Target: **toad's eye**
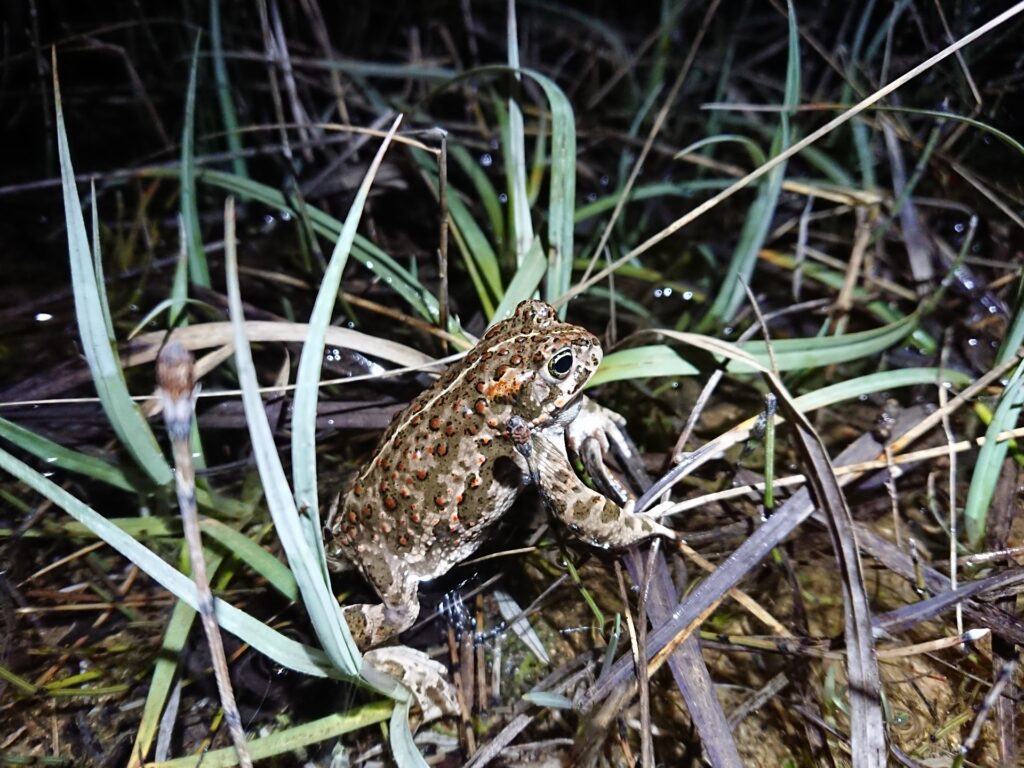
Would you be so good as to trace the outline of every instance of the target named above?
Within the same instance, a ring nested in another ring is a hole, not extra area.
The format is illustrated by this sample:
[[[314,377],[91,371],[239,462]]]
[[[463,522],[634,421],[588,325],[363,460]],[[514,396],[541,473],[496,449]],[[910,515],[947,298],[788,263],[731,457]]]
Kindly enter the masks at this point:
[[[573,353],[571,349],[567,347],[556,352],[550,359],[548,363],[548,371],[555,379],[563,379],[567,377],[573,366]]]

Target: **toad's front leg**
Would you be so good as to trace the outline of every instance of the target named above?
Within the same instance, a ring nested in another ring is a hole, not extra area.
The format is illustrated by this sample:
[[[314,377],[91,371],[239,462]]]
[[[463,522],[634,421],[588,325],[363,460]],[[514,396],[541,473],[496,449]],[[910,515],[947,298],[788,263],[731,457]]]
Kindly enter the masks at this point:
[[[607,548],[625,548],[654,536],[662,536],[672,539],[676,538],[675,532],[648,516],[634,513],[632,498],[623,507],[587,487],[575,473],[560,441],[554,441],[538,430],[531,435],[531,455],[527,459],[544,498],[555,515],[580,537],[597,546]]]

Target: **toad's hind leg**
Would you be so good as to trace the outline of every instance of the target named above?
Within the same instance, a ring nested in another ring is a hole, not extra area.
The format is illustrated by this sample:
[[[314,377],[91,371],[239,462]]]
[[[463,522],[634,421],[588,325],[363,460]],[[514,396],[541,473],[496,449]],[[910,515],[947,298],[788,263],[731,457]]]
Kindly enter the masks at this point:
[[[357,646],[364,651],[388,640],[412,626],[419,614],[419,604],[418,595],[419,581],[409,573],[408,568],[401,566],[395,569],[385,568],[376,569],[362,568],[364,574],[384,601],[379,604],[357,604],[344,606],[343,613]]]
[[[360,570],[384,601],[379,604],[360,604],[344,606],[343,612],[356,644],[363,653],[360,674],[373,686],[394,696],[396,684],[406,689],[419,707],[424,720],[458,713],[455,690],[446,679],[444,666],[432,660],[422,652],[405,646],[374,647],[387,641],[411,626],[419,614],[418,590],[419,580],[404,562],[397,561],[391,553],[379,546],[361,551]]]
[[[650,517],[634,513],[632,499],[623,507],[589,488],[577,477],[562,448],[541,434],[534,433],[532,443],[532,456],[529,460],[542,494],[553,513],[578,535],[596,546],[615,548],[624,548],[654,536],[676,539],[676,534]]]

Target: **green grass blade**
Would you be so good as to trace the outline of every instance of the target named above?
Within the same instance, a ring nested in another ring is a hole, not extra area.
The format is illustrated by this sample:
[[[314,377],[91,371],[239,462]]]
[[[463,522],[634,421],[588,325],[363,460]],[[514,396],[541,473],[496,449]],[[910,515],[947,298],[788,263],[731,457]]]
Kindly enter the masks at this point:
[[[871,356],[891,347],[913,331],[919,319],[915,313],[893,323],[868,330],[839,336],[786,339],[772,341],[772,348],[780,370],[790,371],[814,368],[847,362]],[[770,365],[766,342],[759,340],[745,342],[735,345],[765,366]],[[739,360],[728,363],[727,370],[734,373],[755,371]]]
[[[1002,341],[996,355],[996,364],[1004,363],[1017,353],[1024,341],[1024,274],[1022,274],[1018,283],[1016,300],[1009,328]]]
[[[403,701],[396,701],[390,720],[390,744],[392,755],[399,768],[428,768],[428,764],[424,759],[414,743],[409,723],[411,699],[407,698]]]
[[[545,93],[552,118],[552,152],[549,207],[549,245],[551,256],[546,294],[551,300],[567,291],[571,278],[575,213],[575,189],[576,137],[574,115],[570,102],[561,89],[552,80],[535,71],[518,67],[518,51],[514,53],[514,18],[510,16],[509,23],[510,66],[485,66],[468,71],[446,83],[442,88],[446,88],[463,79],[489,75],[507,74],[511,71],[517,80],[523,76],[532,78]],[[516,244],[517,266],[533,245],[533,227],[530,219],[526,180],[526,156],[521,113],[514,99],[510,99],[507,121],[501,121],[505,146],[509,148],[506,157],[506,172],[513,217],[514,240]]]
[[[514,3],[508,3],[508,9],[506,29],[507,50],[510,78],[513,88],[508,100],[507,132],[504,144],[507,148],[506,161],[506,170],[510,204],[512,208],[513,232],[517,267],[521,264],[533,243],[534,237],[527,188],[527,166],[524,121],[517,97],[521,89],[521,82],[517,28]]]
[[[182,601],[177,601],[167,625],[155,663],[132,751],[129,768],[138,768],[148,754],[170,691],[179,662],[197,612]],[[211,578],[224,558],[215,554],[207,557],[207,567]]]
[[[966,124],[996,138],[1014,150],[1019,154],[1024,155],[1024,145],[1012,136],[992,125],[967,115],[937,110],[897,106],[875,107],[873,111],[900,113],[932,117],[941,122],[951,121]],[[843,109],[843,105],[836,105],[834,109]]]
[[[298,600],[300,596],[293,574],[280,560],[246,535],[215,519],[207,517],[200,521],[201,530],[204,536],[218,543],[224,554],[229,554],[263,578],[287,600]],[[180,519],[176,517],[151,517],[109,518],[109,522],[133,538],[167,538],[182,539]],[[94,534],[90,529],[74,521],[55,524],[62,534],[75,538],[91,538]]]
[[[450,233],[458,248],[482,309],[486,317],[494,316],[495,302],[503,293],[499,275],[496,290],[489,289],[489,282],[483,270],[485,264],[497,266],[496,255],[469,210],[456,195],[450,195],[448,201]]]
[[[292,422],[292,453],[294,492],[309,548],[318,554],[317,560],[323,567],[323,578],[329,581],[320,522],[316,466],[316,413],[325,342],[326,327],[330,324],[343,273],[349,256],[359,222],[373,181],[401,121],[401,114],[394,121],[367,171],[352,203],[320,285],[308,325],[308,334],[302,350],[298,367]]]
[[[229,553],[262,577],[285,598],[291,601],[297,601],[300,596],[294,576],[285,564],[257,543],[244,534],[219,521],[209,518],[203,518],[200,524],[203,535],[219,543]]]
[[[552,119],[551,167],[549,184],[548,233],[549,264],[544,294],[550,302],[567,293],[571,280],[575,217],[576,171],[576,135],[574,114],[571,103],[559,86],[539,72],[524,72],[540,85],[548,101]],[[560,309],[560,314],[564,319],[565,310],[564,305]]]
[[[165,516],[148,516],[144,517],[103,518],[131,537],[136,539],[169,538],[181,538],[180,516],[169,517]],[[96,537],[95,533],[85,524],[71,520],[69,521],[55,521],[54,524],[61,533],[76,539],[87,539]]]
[[[772,341],[772,349],[780,371],[799,371],[848,362],[869,357],[891,347],[914,330],[918,317],[914,314],[890,324],[865,331],[833,337],[812,337]],[[592,386],[612,381],[655,376],[679,376],[696,374],[698,369],[665,345],[649,345],[613,352],[605,357],[598,371],[587,385]],[[665,330],[649,331],[708,351],[718,357],[729,358],[725,369],[733,374],[756,373],[771,366],[765,341],[750,341],[738,344],[727,344],[709,336]],[[722,353],[728,348],[741,352],[737,357]]]
[[[727,101],[729,97],[731,79],[733,74],[737,47],[740,43],[737,35],[727,35],[724,41],[724,51],[718,54],[720,62],[718,66],[713,95],[715,102]],[[718,135],[722,130],[724,112],[712,111],[704,125],[707,135]],[[714,151],[708,151],[703,154],[710,158],[714,155]],[[698,175],[704,172],[698,169]]]
[[[349,733],[386,720],[390,717],[393,709],[391,702],[378,701],[344,712],[329,715],[323,718],[249,741],[250,754],[256,761],[303,749],[311,745]],[[237,756],[233,746],[173,760],[147,764],[147,768],[230,768],[237,765]]]
[[[970,377],[958,371],[927,367],[920,367],[878,372],[850,379],[817,389],[795,398],[794,402],[803,413],[845,401],[898,388],[934,384],[938,386],[949,384],[959,387],[967,386],[973,381]]]
[[[975,464],[964,512],[965,528],[969,545],[976,550],[984,544],[988,511],[1009,446],[1007,441],[997,442],[997,437],[1001,432],[1016,428],[1024,400],[1024,361],[1016,369],[999,400],[985,434],[985,442],[979,451]]]
[[[5,451],[0,450],[0,468],[52,501],[173,594],[194,608],[198,608],[198,596],[194,585],[190,579],[164,561],[155,553],[66,491]],[[301,644],[285,636],[246,613],[219,599],[215,599],[218,623],[226,630],[283,666],[308,675],[341,677],[321,651]]]
[[[705,147],[725,143],[736,143],[746,149],[756,167],[766,162],[765,154],[759,145],[747,137],[737,134],[719,134],[696,141],[673,155],[673,159],[679,159],[691,154]]]
[[[660,377],[698,375],[699,369],[666,345],[650,345],[615,351],[606,356],[596,374],[587,384],[587,388],[614,381]],[[847,380],[815,390],[796,399],[802,409],[807,410],[891,388],[927,384],[939,381],[940,370],[933,368],[910,368],[875,373]],[[965,387],[972,380],[964,374],[949,369],[940,372],[946,382]],[[782,363],[801,362],[784,359],[780,364],[780,370],[788,370]]]
[[[745,285],[749,285],[757,260],[757,256],[767,237],[778,201],[785,175],[786,163],[781,163],[769,173],[759,185],[758,194],[748,214],[719,292],[702,327],[706,327],[709,322],[725,322],[732,319],[746,297]],[[788,15],[788,50],[786,80],[783,104],[779,125],[772,143],[772,157],[776,156],[788,148],[790,143],[789,115],[798,106],[800,95],[800,54],[798,29],[795,14],[790,4]]]
[[[92,232],[92,242],[93,264],[99,302],[107,337],[111,344],[117,344],[107,294],[101,253],[100,228],[98,214],[98,206],[95,191],[95,181],[90,180],[90,201]]]
[[[412,274],[379,248],[357,234],[353,244],[353,255],[369,270],[376,274],[402,297],[417,313],[430,322],[437,322],[438,306],[436,298]],[[257,201],[278,209],[288,210],[299,216],[298,206],[285,198],[279,191],[266,185],[225,172],[212,170],[197,171],[197,181],[210,184],[230,191],[245,199]],[[307,205],[305,211],[315,231],[333,242],[337,240],[343,225],[341,221],[313,206]],[[164,177],[176,175],[174,171],[161,168],[150,168],[141,171],[140,175],[151,177]]]
[[[497,192],[487,175],[464,147],[450,143],[448,149],[449,157],[455,160],[463,171],[469,178],[476,192],[476,196],[482,205],[492,230],[494,242],[500,249],[505,240],[504,219],[504,211]],[[499,290],[496,295],[501,295]]]
[[[181,215],[185,225],[190,280],[194,284],[209,288],[211,283],[202,237],[196,194],[196,176],[194,164],[194,125],[195,97],[201,34],[197,34],[190,67],[190,74],[186,97],[185,116],[183,129],[180,168],[180,188]]]
[[[232,173],[242,177],[248,177],[234,105],[231,94],[230,82],[224,55],[220,21],[220,0],[212,0],[210,4],[210,30],[214,75],[221,116],[229,150],[232,155]]]
[[[802,149],[799,154],[803,162],[807,167],[816,171],[827,181],[843,189],[860,188],[853,176],[845,168],[842,161],[837,161],[820,147],[808,146]],[[723,113],[722,122],[732,126],[742,126],[751,132],[760,136],[770,142],[774,137],[777,131],[772,129],[768,124],[752,120],[748,118]]]
[[[676,376],[691,376],[701,373],[698,368],[684,359],[672,348],[662,344],[636,347],[613,352],[605,356],[598,370],[588,383],[587,388],[610,382],[642,378]]]
[[[860,73],[866,71],[862,53],[869,23],[872,18],[876,0],[868,0],[859,18],[846,66],[845,77],[841,92],[841,99],[844,103],[852,100],[855,88],[861,84]],[[851,122],[850,127],[860,174],[861,188],[869,190],[877,189],[877,183],[874,166],[875,159],[871,144],[872,127],[865,121],[858,120]]]
[[[547,262],[539,238],[535,239],[509,285],[501,302],[491,319],[491,324],[511,316],[516,306],[522,301],[532,296],[537,289],[547,269]]]
[[[634,300],[617,291],[612,291],[602,286],[598,285],[591,288],[588,292],[589,296],[608,302],[613,302],[624,311],[634,315],[638,320],[650,321],[652,317],[651,311],[639,301]],[[586,268],[589,262],[578,258],[574,265],[582,269]],[[618,275],[625,275],[625,270],[620,268]]]
[[[234,227],[233,199],[229,198],[226,207],[225,255],[229,311],[234,331],[235,361],[249,433],[267,504],[293,574],[299,587],[303,603],[319,640],[334,666],[347,675],[355,677],[360,669],[361,658],[326,579],[315,549],[310,546],[283,469],[259,392],[251,351],[243,323],[244,319],[238,277]]]
[[[504,294],[497,252],[458,193],[450,189],[448,198],[449,212],[454,226],[467,245],[466,260],[474,262],[488,289],[490,298],[497,300]],[[504,239],[504,225],[503,212],[495,190],[486,176],[462,147],[449,146],[449,154],[469,176],[479,199],[483,205],[494,234],[494,241],[500,250]],[[436,173],[431,176],[436,185]],[[417,159],[423,156],[417,153]],[[421,164],[426,167],[426,162]]]
[[[172,328],[175,324],[173,319],[187,305],[192,305],[207,310],[211,316],[220,316],[220,310],[205,302],[196,299],[172,297],[163,300],[146,313],[144,317],[138,321],[128,334],[126,339],[130,340],[147,328],[156,318],[166,310],[168,311],[169,324]],[[177,281],[177,272],[174,280]],[[172,293],[177,292],[172,289]]]
[[[536,138],[533,144],[532,161],[529,171],[527,189],[529,205],[531,209],[536,205],[544,179],[544,170],[546,166],[547,150],[547,116],[541,113],[537,118],[536,131]]]
[[[464,264],[469,274],[486,317],[493,316],[495,302],[503,295],[503,291],[497,254],[473,215],[456,190],[449,185],[447,200],[451,234],[463,257]],[[414,150],[412,152],[436,197],[438,193],[439,180],[434,159],[425,152]],[[472,163],[464,149],[449,147],[449,156],[459,158],[468,165],[463,167],[472,167]],[[489,185],[489,181],[484,177],[478,184]],[[494,193],[492,186],[489,192]]]
[[[360,81],[358,85],[372,95],[372,105],[386,109],[387,99],[380,95],[365,78],[428,81],[447,81],[457,73],[453,69],[442,67],[419,65],[396,64],[350,59],[304,57],[302,63],[303,69],[320,69],[326,71],[334,70],[345,73]],[[247,61],[251,58],[245,53],[237,54],[226,53],[225,58],[239,58]]]
[[[60,445],[48,439],[5,419],[0,418],[0,437],[9,441],[21,449],[41,459],[51,466],[86,476],[128,492],[133,492],[137,490],[126,475],[117,467],[99,458],[78,452]]]
[[[292,584],[294,580],[283,564],[258,544],[224,523],[205,516],[199,523],[203,533],[221,542],[233,556],[269,581],[282,595],[290,598],[296,594]],[[181,539],[182,533],[179,516],[154,516],[143,517],[105,518],[114,526],[136,539],[170,538]],[[53,522],[61,533],[73,538],[92,538],[96,535],[85,525],[73,521]],[[233,502],[244,511],[246,517],[251,519],[255,503]],[[272,559],[288,574],[283,578],[263,557]]]
[[[725,188],[730,182],[726,180],[712,179],[682,182],[678,183],[658,182],[646,185],[635,185],[629,194],[629,203],[674,196],[690,198],[699,193],[711,190],[718,191]],[[577,208],[574,217],[577,223],[583,222],[615,208],[619,198],[618,191],[611,194],[602,196]],[[585,269],[587,260],[582,262]]]
[[[572,26],[577,24],[601,39],[600,45],[604,49],[603,54],[608,55],[609,59],[620,63],[621,69],[617,74],[619,81],[628,92],[632,102],[639,100],[641,95],[637,83],[638,68],[628,64],[634,56],[624,41],[625,29],[617,29],[615,23],[608,23],[584,11],[578,11],[561,4],[546,3],[531,3],[532,6],[555,18],[554,23],[568,26],[559,17],[567,18]],[[587,108],[595,107],[597,97],[607,93],[602,90],[592,98]]]
[[[64,121],[56,65],[54,56],[54,89],[57,135],[73,290],[78,328],[91,374],[106,415],[119,439],[142,469],[159,485],[171,483],[172,474],[145,419],[130,398],[117,357],[114,353],[109,337],[101,299],[75,179]]]
[[[770,229],[773,214],[776,207],[784,178],[785,163],[772,171],[759,186],[755,200],[748,212],[736,246],[725,274],[721,288],[709,310],[708,321],[726,322],[735,315],[746,295],[742,284],[748,283],[753,273],[759,251],[763,245]],[[708,328],[708,323],[702,323],[701,328]]]
[[[375,244],[357,234],[353,246],[353,255],[358,258],[366,269],[377,274],[388,285],[405,298],[415,310],[431,323],[437,323],[439,316],[439,306],[436,298],[411,272],[400,265]],[[324,216],[318,210],[311,207],[307,210],[311,220],[315,224],[319,215]],[[330,225],[337,224],[337,230],[330,236],[333,240],[340,231],[342,225],[333,218]]]
[[[42,689],[23,677],[19,676],[2,664],[0,664],[0,681],[15,688],[23,697],[31,697],[39,695]],[[3,753],[0,753],[0,759],[3,759]]]
[[[573,703],[571,699],[563,695],[545,691],[532,691],[523,695],[522,699],[536,706],[545,708],[571,711],[573,708]]]
[[[893,323],[905,316],[884,300],[871,300],[872,292],[857,286],[852,293],[855,302],[863,307],[865,311],[883,322]],[[836,290],[841,290],[845,280],[844,274],[830,269],[816,262],[806,262],[802,268],[804,277]],[[935,355],[937,350],[937,343],[926,331],[916,327],[913,332],[912,338],[915,345],[926,355]],[[792,256],[776,253],[773,257],[773,263],[787,269],[795,269],[795,260]]]
[[[171,301],[171,309],[168,318],[170,328],[179,325],[179,319],[188,298],[188,270],[186,232],[184,221],[179,212],[178,222],[179,252],[169,297],[167,301]],[[128,335],[129,340],[145,325],[141,323]]]
[[[874,166],[875,162],[875,153],[872,148],[871,135],[872,128],[868,123],[862,120],[855,120],[850,123],[851,134],[853,138],[860,171],[860,184],[863,189],[873,190],[878,188],[877,179]]]

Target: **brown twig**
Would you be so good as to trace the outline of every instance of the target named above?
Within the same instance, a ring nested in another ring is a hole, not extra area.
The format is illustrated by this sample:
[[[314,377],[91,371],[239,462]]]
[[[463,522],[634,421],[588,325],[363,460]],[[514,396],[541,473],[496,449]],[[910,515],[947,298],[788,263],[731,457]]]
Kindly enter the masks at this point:
[[[195,477],[190,440],[196,390],[194,383],[194,358],[182,345],[173,342],[164,347],[157,360],[157,377],[165,422],[171,441],[176,469],[176,489],[185,538],[188,546],[192,576],[197,590],[199,612],[209,646],[219,694],[239,763],[244,768],[251,768],[252,762],[231,684],[222,640],[216,620],[213,596],[209,584],[199,527],[195,488]]]

